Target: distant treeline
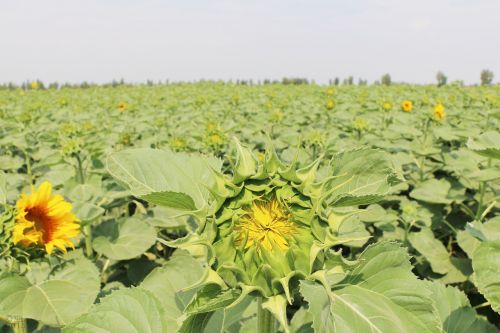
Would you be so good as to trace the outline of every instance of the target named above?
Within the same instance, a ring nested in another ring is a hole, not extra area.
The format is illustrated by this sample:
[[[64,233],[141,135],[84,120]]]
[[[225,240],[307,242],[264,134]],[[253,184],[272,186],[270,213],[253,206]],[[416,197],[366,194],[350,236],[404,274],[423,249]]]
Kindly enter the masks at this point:
[[[170,82],[169,80],[159,81],[148,80],[144,83],[128,83],[123,79],[99,84],[85,81],[80,83],[62,83],[54,82],[46,84],[40,80],[27,81],[20,84],[16,84],[12,82],[0,84],[0,90],[12,90],[21,89],[25,90],[34,89],[49,89],[72,88],[80,88],[82,89],[94,87],[113,87],[126,86],[145,85],[150,86],[189,83],[210,83],[240,85],[265,85],[272,84],[295,85],[303,85],[316,84],[315,80],[311,80],[301,77],[285,77],[280,80],[272,79],[256,80],[248,79],[227,80],[229,81],[219,80],[207,80],[203,79],[195,81],[185,82],[180,81]],[[359,77],[356,82],[353,76],[350,76],[341,80],[338,76],[328,81],[329,86],[349,85],[368,85],[368,81]],[[486,69],[481,71],[480,76],[480,85],[490,85],[493,83],[494,73],[490,70]],[[374,82],[373,85],[389,85],[394,84],[389,73],[382,75],[381,79]],[[442,86],[447,84],[447,77],[442,71],[438,71],[436,75],[437,85]],[[452,81],[453,85],[464,86],[463,81]],[[397,83],[401,85],[406,83]]]

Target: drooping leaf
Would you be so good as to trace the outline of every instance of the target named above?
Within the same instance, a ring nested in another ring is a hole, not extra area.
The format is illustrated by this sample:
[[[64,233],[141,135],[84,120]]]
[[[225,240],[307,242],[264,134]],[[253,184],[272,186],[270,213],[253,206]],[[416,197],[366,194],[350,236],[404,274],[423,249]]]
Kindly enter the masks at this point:
[[[67,263],[53,272],[45,280],[31,283],[27,277],[5,274],[0,279],[0,314],[4,316],[19,316],[34,319],[48,325],[58,326],[65,325],[89,310],[99,292],[100,278],[96,267],[89,260],[81,258]]]
[[[479,290],[489,302],[491,306],[496,312],[500,312],[500,264],[499,260],[500,256],[500,240],[494,241],[485,241],[478,247],[474,253],[472,263],[474,271],[474,281]]]
[[[153,333],[168,333],[168,326],[165,316],[165,311],[160,301],[149,291],[139,288],[132,289],[123,289],[115,291],[101,300],[99,304],[94,307],[91,312],[79,318],[63,329],[63,333],[88,333],[105,332],[142,333],[146,332]]]
[[[494,131],[490,131],[482,134],[478,137],[474,139],[470,137],[467,143],[468,148],[483,156],[491,158],[500,159],[500,133]]]
[[[208,207],[209,192],[206,188],[215,184],[212,168],[220,171],[221,163],[218,159],[205,157],[198,155],[190,155],[183,153],[177,153],[167,150],[143,149],[131,149],[111,154],[108,158],[107,165],[108,170],[112,176],[127,185],[133,195],[142,197],[146,200],[150,199],[154,203],[174,208],[181,212],[187,212],[204,209]]]
[[[436,239],[430,228],[425,228],[417,232],[413,232],[408,235],[408,239],[412,246],[420,253],[421,253],[430,264],[433,271],[439,274],[445,275],[443,282],[446,283],[456,283],[466,281],[472,272],[470,268],[470,260],[461,258],[455,258],[447,251],[445,247],[440,241]]]
[[[316,332],[344,333],[371,332],[386,333],[439,332],[436,315],[433,308],[430,293],[425,287],[423,282],[417,279],[411,272],[412,268],[407,253],[397,243],[385,242],[369,246],[359,258],[359,262],[346,277],[331,290],[326,289],[324,285],[310,281],[302,281],[300,289],[301,293],[309,305],[309,311],[313,318],[313,327]]]
[[[472,332],[477,333],[489,333],[500,332],[492,325],[483,323],[483,319],[478,317],[476,311],[472,308],[466,295],[461,291],[456,288],[449,286],[448,287],[440,283],[427,283],[428,288],[432,291],[433,297],[432,297],[440,319],[443,333],[468,333]]]
[[[196,293],[196,289],[183,290],[192,286],[202,278],[205,271],[201,264],[184,251],[177,250],[172,258],[164,265],[153,270],[142,282],[141,287],[152,292],[161,302],[165,310],[165,314],[168,325],[168,332],[175,332],[179,329],[178,320],[182,315],[184,311]]]
[[[370,149],[359,149],[339,153],[333,157],[331,162],[332,166],[332,175],[335,177],[327,182],[324,190],[327,203],[332,206],[348,206],[373,203],[378,201],[390,191],[391,186],[398,182],[391,160],[386,153],[380,150]]]

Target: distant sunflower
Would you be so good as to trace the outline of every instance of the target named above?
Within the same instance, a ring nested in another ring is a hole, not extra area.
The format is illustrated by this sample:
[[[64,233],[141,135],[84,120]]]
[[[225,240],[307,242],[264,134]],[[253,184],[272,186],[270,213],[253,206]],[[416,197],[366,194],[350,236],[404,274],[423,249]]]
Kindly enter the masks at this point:
[[[21,197],[17,202],[17,213],[13,233],[13,240],[14,244],[20,243],[25,246],[34,245],[39,245],[44,246],[47,253],[50,255],[55,247],[66,253],[66,247],[75,248],[70,239],[79,235],[80,229],[77,218],[72,212],[72,205],[64,200],[63,195],[52,195],[52,186],[49,182],[45,181],[40,186],[37,191],[32,190],[31,194],[22,194]]]
[[[382,106],[384,110],[388,111],[392,109],[392,107],[393,107],[391,102],[385,101]]]
[[[444,119],[446,115],[444,106],[442,103],[438,103],[434,108],[434,118],[439,121],[443,120]]]
[[[118,105],[118,111],[121,112],[125,111],[127,109],[128,105],[126,102],[120,102]]]
[[[412,102],[408,100],[406,100],[402,102],[401,106],[403,110],[403,111],[407,112],[411,112],[413,107]]]

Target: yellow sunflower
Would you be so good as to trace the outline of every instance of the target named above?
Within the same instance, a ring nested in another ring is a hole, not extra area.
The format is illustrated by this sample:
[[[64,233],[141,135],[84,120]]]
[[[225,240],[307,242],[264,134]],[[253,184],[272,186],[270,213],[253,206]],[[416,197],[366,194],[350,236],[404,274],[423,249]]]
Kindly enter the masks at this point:
[[[406,100],[402,102],[401,106],[403,110],[403,111],[407,112],[411,112],[413,107],[412,102],[408,100]]]
[[[34,245],[43,245],[47,253],[50,255],[55,247],[65,252],[67,247],[75,248],[70,239],[79,235],[80,231],[80,226],[77,218],[72,212],[72,205],[64,200],[63,195],[52,195],[52,186],[49,182],[45,181],[40,186],[36,192],[32,187],[32,194],[27,194],[23,193],[17,203],[17,213],[13,233],[13,240],[14,244],[20,243],[25,246]]]
[[[118,105],[118,111],[121,112],[125,111],[127,109],[128,105],[126,102],[120,102]]]
[[[392,109],[392,103],[387,101],[385,101],[382,106],[384,110],[388,111]]]
[[[444,106],[442,103],[438,103],[434,108],[434,118],[439,121],[443,120],[444,119],[446,115]]]
[[[236,244],[238,246],[244,245],[245,250],[255,245],[259,251],[262,248],[271,251],[276,247],[283,251],[287,250],[289,247],[288,237],[294,234],[296,230],[295,224],[291,221],[291,217],[275,198],[269,201],[255,201],[247,213],[243,216],[235,227],[235,232],[237,233]]]

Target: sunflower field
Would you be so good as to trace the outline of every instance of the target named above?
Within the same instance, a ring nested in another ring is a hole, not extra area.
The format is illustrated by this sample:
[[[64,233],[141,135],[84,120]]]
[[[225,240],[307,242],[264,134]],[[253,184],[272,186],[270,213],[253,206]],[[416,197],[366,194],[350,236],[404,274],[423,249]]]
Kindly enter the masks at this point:
[[[22,90],[0,90],[0,332],[74,333],[269,332],[296,333],[500,333],[500,85],[479,87],[394,85],[390,86],[245,85],[211,82],[177,84],[48,89],[34,85]]]

